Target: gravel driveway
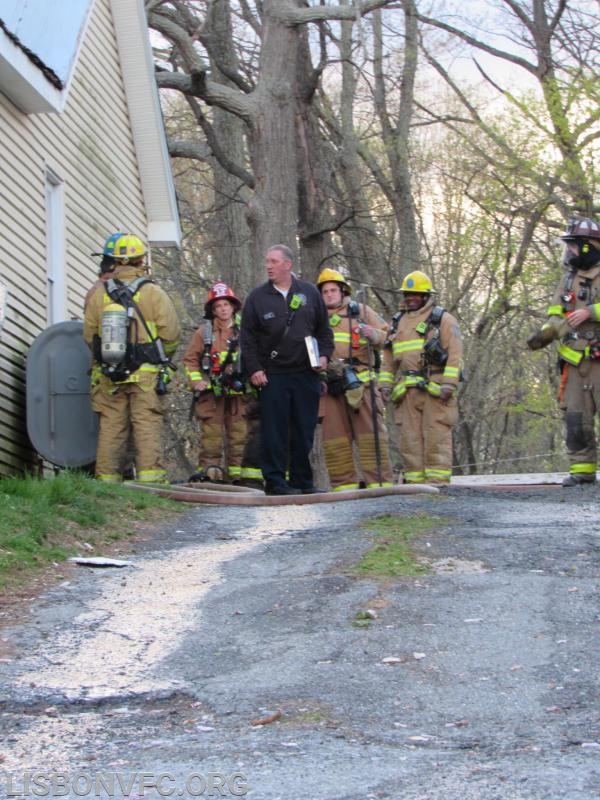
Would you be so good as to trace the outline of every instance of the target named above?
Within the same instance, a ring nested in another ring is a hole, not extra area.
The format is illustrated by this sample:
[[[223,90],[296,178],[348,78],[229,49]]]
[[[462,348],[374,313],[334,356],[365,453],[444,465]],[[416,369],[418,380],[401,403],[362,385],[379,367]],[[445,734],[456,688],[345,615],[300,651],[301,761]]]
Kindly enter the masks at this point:
[[[194,506],[138,549],[125,569],[73,567],[67,580],[39,598],[26,621],[2,631],[0,797],[250,797],[259,800],[587,800],[600,797],[599,615],[600,529],[597,488],[526,487],[519,491],[455,487],[437,495],[410,495],[309,506],[252,507]],[[373,540],[367,521],[383,513],[436,516],[438,525],[414,541],[415,550],[431,571],[416,578],[377,580],[353,577],[351,569]],[[364,610],[374,619],[357,624],[356,615]]]

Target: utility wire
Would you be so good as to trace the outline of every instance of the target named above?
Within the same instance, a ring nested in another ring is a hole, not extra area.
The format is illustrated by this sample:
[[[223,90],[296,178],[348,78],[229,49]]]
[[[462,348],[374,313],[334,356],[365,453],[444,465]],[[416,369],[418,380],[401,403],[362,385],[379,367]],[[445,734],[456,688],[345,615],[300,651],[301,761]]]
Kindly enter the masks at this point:
[[[556,455],[564,455],[564,453],[557,451],[552,451],[547,453],[531,455],[531,456],[518,457],[506,459],[500,459],[485,461],[481,461],[462,464],[457,464],[453,465],[452,469],[460,469],[473,466],[482,466],[505,463],[514,463],[520,461],[526,461],[543,458]]]

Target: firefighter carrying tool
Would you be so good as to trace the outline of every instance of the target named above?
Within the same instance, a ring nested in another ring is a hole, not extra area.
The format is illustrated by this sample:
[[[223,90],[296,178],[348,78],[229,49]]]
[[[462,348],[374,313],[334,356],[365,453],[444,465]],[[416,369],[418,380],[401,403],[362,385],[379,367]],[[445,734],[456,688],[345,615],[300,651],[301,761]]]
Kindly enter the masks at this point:
[[[376,358],[386,338],[386,322],[365,303],[358,303],[350,298],[350,287],[342,274],[336,270],[324,268],[318,277],[317,284],[327,307],[330,325],[333,331],[335,349],[327,371],[327,392],[321,399],[320,416],[322,420],[323,447],[331,485],[334,491],[347,491],[358,489],[363,474],[366,488],[393,485],[393,473],[389,456],[388,437],[383,415],[384,405],[378,385]],[[356,444],[359,464],[355,464],[352,442]]]
[[[405,483],[448,484],[451,477],[452,453],[452,429],[458,418],[456,392],[461,374],[462,344],[457,320],[440,306],[435,306],[432,297],[434,290],[430,278],[422,271],[414,271],[406,276],[401,287],[404,297],[405,310],[399,318],[396,332],[391,339],[391,349],[385,351],[385,361],[395,374],[391,399],[395,405],[394,420],[399,427],[400,450]]]
[[[548,318],[545,324],[528,338],[527,345],[532,350],[537,350],[557,339],[561,379],[561,394],[559,401],[565,413],[567,449],[570,463],[569,474],[563,481],[563,486],[568,487],[596,482],[597,450],[593,420],[600,410],[600,223],[590,218],[575,218],[570,221],[566,232],[561,238],[565,245],[563,261],[565,272],[558,285],[548,311]]]

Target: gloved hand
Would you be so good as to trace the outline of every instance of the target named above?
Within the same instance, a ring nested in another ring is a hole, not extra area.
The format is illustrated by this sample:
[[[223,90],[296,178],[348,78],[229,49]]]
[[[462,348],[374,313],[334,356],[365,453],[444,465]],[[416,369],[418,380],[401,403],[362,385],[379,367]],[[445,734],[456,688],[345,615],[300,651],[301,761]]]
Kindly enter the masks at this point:
[[[448,402],[452,397],[454,393],[454,386],[447,384],[443,384],[440,389],[440,398],[442,402]]]
[[[380,393],[382,400],[385,405],[389,402],[391,394],[391,387],[380,388]]]
[[[550,327],[545,327],[531,334],[526,341],[528,348],[533,351],[538,350],[550,344],[555,337],[555,332],[553,328],[549,326]]]

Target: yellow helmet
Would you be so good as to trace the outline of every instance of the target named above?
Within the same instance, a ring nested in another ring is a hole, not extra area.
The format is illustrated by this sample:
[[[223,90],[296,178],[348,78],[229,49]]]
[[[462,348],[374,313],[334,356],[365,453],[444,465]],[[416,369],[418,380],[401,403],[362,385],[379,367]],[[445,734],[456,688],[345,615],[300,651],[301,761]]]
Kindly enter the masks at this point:
[[[143,257],[147,252],[144,243],[137,236],[126,234],[117,239],[114,247],[113,258],[120,262],[126,263],[131,260]]]
[[[339,271],[329,268],[324,268],[319,275],[316,286],[320,288],[323,283],[330,282],[339,283],[342,290],[342,294],[347,295],[351,295],[351,288],[344,277]]]
[[[430,294],[434,291],[431,280],[426,274],[421,271],[414,271],[406,275],[401,286],[401,291],[407,293],[423,293]]]

